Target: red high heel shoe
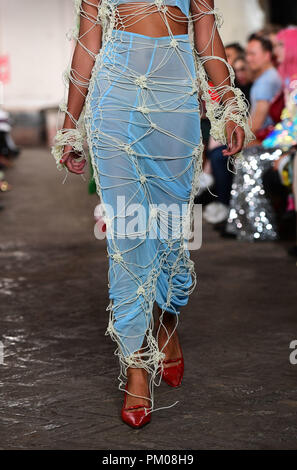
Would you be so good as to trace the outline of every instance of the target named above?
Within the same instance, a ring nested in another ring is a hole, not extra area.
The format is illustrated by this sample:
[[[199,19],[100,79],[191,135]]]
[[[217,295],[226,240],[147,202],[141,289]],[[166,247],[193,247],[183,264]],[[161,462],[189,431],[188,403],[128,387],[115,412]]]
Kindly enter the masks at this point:
[[[121,412],[121,417],[124,422],[134,428],[139,428],[150,422],[151,418],[151,413],[146,414],[146,409],[149,409],[145,405],[139,404],[132,406],[126,407],[126,403],[127,395],[126,390],[125,392],[124,403]],[[124,389],[127,390],[127,383]],[[138,410],[136,409],[141,408]]]
[[[180,352],[180,356],[177,358],[165,360],[163,360],[163,364],[169,364],[175,362],[179,363],[173,366],[165,367],[163,369],[162,375],[162,379],[169,385],[173,387],[177,387],[181,384],[184,372],[184,360],[182,351],[180,345],[179,346]]]

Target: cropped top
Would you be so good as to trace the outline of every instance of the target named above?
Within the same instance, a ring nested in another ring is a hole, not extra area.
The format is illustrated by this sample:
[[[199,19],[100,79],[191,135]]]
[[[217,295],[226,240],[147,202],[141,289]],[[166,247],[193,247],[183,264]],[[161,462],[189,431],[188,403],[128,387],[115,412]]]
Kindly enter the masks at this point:
[[[177,6],[185,16],[189,18],[190,4],[190,0],[138,0],[112,0],[112,1],[115,5],[131,3],[152,3],[156,4],[156,6],[166,5],[171,6]]]

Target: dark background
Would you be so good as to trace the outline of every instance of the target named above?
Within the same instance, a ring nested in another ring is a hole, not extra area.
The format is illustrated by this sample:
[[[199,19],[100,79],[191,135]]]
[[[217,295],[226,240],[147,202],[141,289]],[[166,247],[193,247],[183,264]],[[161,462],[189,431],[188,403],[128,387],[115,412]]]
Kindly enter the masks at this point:
[[[268,19],[271,23],[275,23],[284,26],[291,24],[297,24],[297,0],[267,0],[267,7]]]

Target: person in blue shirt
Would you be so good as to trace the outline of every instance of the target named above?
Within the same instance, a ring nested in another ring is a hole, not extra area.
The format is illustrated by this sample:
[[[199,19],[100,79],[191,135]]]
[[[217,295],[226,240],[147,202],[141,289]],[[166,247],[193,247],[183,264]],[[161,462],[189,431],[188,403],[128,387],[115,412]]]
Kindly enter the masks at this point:
[[[246,50],[246,59],[254,77],[254,81],[250,92],[251,108],[251,128],[254,133],[269,126],[275,124],[269,114],[269,108],[271,103],[277,94],[281,91],[282,85],[282,79],[273,65],[273,45],[270,40],[253,34],[249,38]]]

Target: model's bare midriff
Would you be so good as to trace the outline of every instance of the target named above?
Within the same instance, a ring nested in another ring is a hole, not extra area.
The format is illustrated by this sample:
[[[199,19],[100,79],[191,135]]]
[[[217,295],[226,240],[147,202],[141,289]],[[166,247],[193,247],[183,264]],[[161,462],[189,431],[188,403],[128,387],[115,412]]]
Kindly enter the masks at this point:
[[[117,13],[116,17],[117,19],[115,29],[122,29],[126,31],[153,37],[169,36],[169,31],[164,19],[165,15],[173,35],[188,34],[188,19],[177,6],[167,6],[167,13],[160,13],[155,5],[151,6],[149,15],[147,11],[143,14],[143,4],[140,6],[134,3],[126,3],[117,6]],[[157,12],[154,12],[154,7]]]

